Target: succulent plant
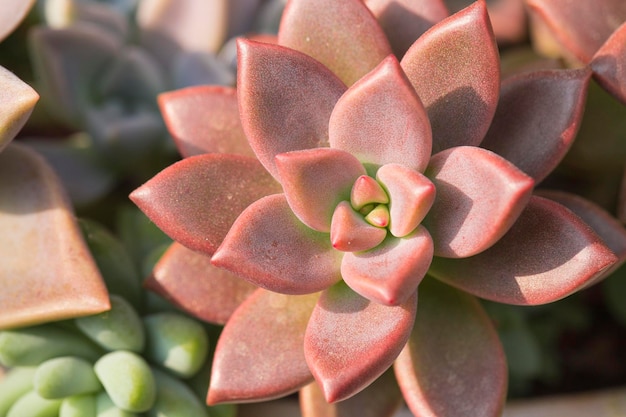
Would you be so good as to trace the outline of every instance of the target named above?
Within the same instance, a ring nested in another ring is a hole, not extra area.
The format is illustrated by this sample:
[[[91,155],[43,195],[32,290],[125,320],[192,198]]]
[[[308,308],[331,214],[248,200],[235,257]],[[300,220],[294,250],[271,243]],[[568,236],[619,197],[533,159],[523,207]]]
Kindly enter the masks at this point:
[[[207,401],[211,403],[267,400],[299,391],[304,415],[355,415],[367,407],[373,415],[389,415],[403,397],[417,415],[466,415],[468,403],[476,415],[499,415],[506,390],[506,364],[495,330],[475,296],[508,304],[533,305],[558,300],[599,280],[626,256],[626,233],[612,217],[594,204],[571,195],[533,195],[534,186],[547,176],[569,149],[580,123],[591,71],[587,69],[528,72],[500,82],[498,51],[484,1],[479,1],[428,28],[429,14],[442,9],[441,2],[335,1],[292,0],[288,3],[279,28],[278,45],[240,39],[237,90],[218,86],[193,87],[159,96],[164,117],[184,159],[167,168],[131,194],[131,199],[175,242],[158,263],[147,285],[204,320],[227,323],[218,343]],[[415,34],[416,21],[425,32]]]

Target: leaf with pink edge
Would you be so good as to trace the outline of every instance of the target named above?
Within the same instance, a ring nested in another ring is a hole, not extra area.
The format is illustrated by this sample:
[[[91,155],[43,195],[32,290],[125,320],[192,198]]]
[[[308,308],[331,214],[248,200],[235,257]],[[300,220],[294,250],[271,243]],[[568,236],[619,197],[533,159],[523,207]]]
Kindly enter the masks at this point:
[[[0,280],[2,287],[0,294],[0,328],[19,327],[103,312],[110,308],[108,293],[99,271],[83,239],[70,204],[59,180],[43,158],[27,148],[17,144],[10,144],[0,155],[0,230],[0,246],[2,250],[0,257]]]
[[[26,122],[39,98],[38,93],[11,72],[0,66],[0,90],[2,93],[0,96],[0,152],[17,134],[22,128]]]
[[[158,102],[167,127],[174,140],[181,155],[186,157],[204,153],[222,153],[255,156],[244,133],[240,121],[236,90],[232,88],[217,86],[196,86],[163,93],[158,96]]]
[[[420,37],[426,30],[449,15],[448,9],[442,0],[423,1],[405,0],[365,0],[365,3],[372,12],[386,34],[395,55],[400,59],[405,53],[414,41]]]
[[[210,258],[204,254],[193,251],[175,242],[168,249],[155,266],[152,273],[144,283],[145,287],[159,294],[169,301],[196,317],[204,321],[217,324],[225,324],[235,310],[257,287],[225,270],[213,266],[210,262]]]
[[[370,71],[392,52],[385,34],[375,18],[361,0],[344,0],[340,2],[333,0],[302,0],[288,2],[281,20],[278,37],[279,44],[302,52],[316,59],[336,74],[348,87]]]
[[[496,154],[481,148],[467,146],[452,148],[433,156],[426,174],[435,185],[437,194],[433,205],[423,223],[432,235],[435,247],[435,255],[453,258],[469,257],[485,250],[501,238],[513,224],[528,202],[534,184],[533,180],[509,162]]]
[[[222,243],[212,258],[212,263],[218,267],[227,269],[257,286],[276,292],[288,294],[305,294],[323,290],[341,279],[340,272],[341,253],[332,248],[328,234],[314,231],[300,222],[290,209],[283,193],[263,198],[253,204],[238,217]]]
[[[537,182],[541,181],[556,167],[570,147],[578,131],[582,119],[587,93],[588,82],[591,74],[589,69],[557,70],[530,72],[508,78],[503,82],[500,99],[493,122],[481,146],[497,153],[514,164]]]
[[[369,251],[345,254],[341,266],[341,273],[344,280],[354,291],[371,300],[385,305],[398,305],[403,303],[416,291],[419,284],[424,277],[430,265],[433,255],[433,242],[427,230],[420,225],[414,232],[403,238],[389,238],[381,245]]]
[[[35,2],[35,0],[5,0],[2,5],[2,13],[0,13],[0,41],[7,37],[19,24],[24,19]]]
[[[276,167],[288,202],[295,215],[305,224],[315,230],[322,232],[329,232],[334,209],[340,201],[349,201],[353,184],[359,177],[366,174],[365,168],[354,156],[347,152],[341,150],[329,148],[317,148],[278,154],[276,158]]]
[[[405,400],[413,414],[425,417],[487,416],[496,417],[501,415],[505,400],[507,384],[507,365],[505,356],[497,334],[488,316],[475,298],[436,281],[428,277],[420,286],[419,305],[414,329],[406,346],[394,364],[395,373]]]
[[[431,155],[432,137],[428,117],[418,96],[403,72],[396,58],[390,55],[373,70],[348,89],[338,101],[331,115],[329,125],[329,136],[330,146],[350,152],[367,166],[373,166],[372,171],[379,166],[389,163],[398,163],[420,172],[426,168]]]
[[[542,53],[549,55],[564,56],[569,59],[575,58],[584,64],[589,63],[593,56],[614,31],[626,20],[626,2],[619,0],[580,0],[573,2],[566,0],[527,0],[527,6],[531,19],[531,28],[534,44]]]
[[[330,240],[333,247],[338,250],[346,252],[365,251],[373,248],[379,245],[384,240],[387,235],[386,229],[382,226],[378,227],[369,223],[361,214],[356,212],[347,201],[342,201],[337,206],[333,214],[330,235]]]
[[[415,293],[399,306],[388,306],[373,302],[362,297],[340,282],[323,293],[311,315],[304,339],[305,356],[310,369],[321,388],[327,401],[331,403],[349,398],[369,385],[389,368],[406,343],[413,326],[417,304],[417,294]]]
[[[298,296],[278,294],[258,288],[235,312],[224,328],[218,341],[212,367],[210,385],[207,397],[207,403],[212,405],[224,402],[242,402],[267,400],[284,396],[294,392],[312,381],[312,377],[305,360],[303,347],[306,327],[310,316],[319,297],[319,293]]]
[[[595,54],[591,62],[591,67],[593,71],[596,81],[601,85],[615,97],[626,105],[626,67],[623,62],[626,62],[626,22],[615,31]]]
[[[522,305],[534,305],[552,302],[567,296],[591,283],[617,262],[618,258],[601,240],[586,223],[568,209],[556,202],[534,195],[527,206],[509,232],[492,247],[476,256],[464,259],[452,259],[434,258],[429,273],[447,283],[479,297],[503,303]]]
[[[35,27],[29,33],[29,40],[34,72],[38,80],[38,86],[47,109],[58,119],[72,126],[80,126],[90,105],[94,101],[93,95],[93,87],[96,83],[96,77],[101,74],[104,68],[117,57],[121,50],[120,39],[112,34],[88,25],[81,25],[62,29],[54,29],[46,27]]]
[[[313,59],[297,51],[275,45],[238,39],[238,94],[242,125],[250,143],[260,161],[275,178],[279,179],[274,158],[277,154],[290,151],[327,146],[330,115],[337,101],[346,89],[345,85],[329,70]]]
[[[330,404],[325,400],[323,392],[316,383],[312,383],[302,388],[299,394],[301,412],[303,417],[391,417],[402,404],[402,396],[394,376],[393,370],[390,369],[384,373],[370,385],[346,400]]]
[[[433,153],[455,146],[479,144],[489,127],[497,106],[500,84],[500,70],[498,50],[491,27],[484,1],[477,2],[435,25],[414,43],[402,59],[401,64],[427,110],[433,131]]]
[[[216,250],[239,214],[253,202],[264,196],[280,192],[281,188],[256,160],[245,156],[221,154],[205,154],[187,158],[168,167],[130,194],[130,198],[155,224],[173,239],[187,247],[211,255]]]

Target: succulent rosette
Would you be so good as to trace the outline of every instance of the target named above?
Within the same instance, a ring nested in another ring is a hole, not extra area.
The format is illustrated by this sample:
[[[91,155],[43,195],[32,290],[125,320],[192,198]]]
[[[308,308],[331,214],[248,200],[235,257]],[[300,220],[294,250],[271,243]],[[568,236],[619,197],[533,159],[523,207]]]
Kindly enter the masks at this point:
[[[295,0],[288,2],[280,25],[278,45],[240,39],[237,90],[207,85],[160,95],[162,113],[184,159],[170,166],[131,194],[132,200],[175,241],[157,265],[147,284],[200,318],[227,323],[217,345],[207,402],[212,403],[257,401],[280,397],[299,390],[304,415],[327,415],[332,406],[343,416],[369,410],[375,415],[389,415],[404,397],[413,412],[420,415],[466,415],[468,405],[476,415],[499,415],[506,393],[506,361],[493,325],[474,296],[511,304],[531,305],[555,301],[593,282],[625,257],[626,233],[612,227],[616,221],[593,204],[579,205],[588,222],[575,213],[573,198],[553,199],[532,194],[535,186],[556,166],[570,146],[580,122],[590,74],[588,69],[528,73],[500,82],[498,52],[484,0],[443,19],[443,4],[436,1],[325,1]]]

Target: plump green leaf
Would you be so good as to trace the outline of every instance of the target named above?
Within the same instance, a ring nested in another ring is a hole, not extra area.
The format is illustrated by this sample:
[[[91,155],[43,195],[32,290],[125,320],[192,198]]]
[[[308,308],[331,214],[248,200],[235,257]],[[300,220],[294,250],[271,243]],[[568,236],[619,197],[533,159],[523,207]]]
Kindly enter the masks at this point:
[[[33,381],[35,390],[42,398],[51,399],[60,399],[71,396],[90,393],[99,391],[102,387],[93,369],[92,363],[80,358],[71,356],[64,356],[45,361],[38,366]]]

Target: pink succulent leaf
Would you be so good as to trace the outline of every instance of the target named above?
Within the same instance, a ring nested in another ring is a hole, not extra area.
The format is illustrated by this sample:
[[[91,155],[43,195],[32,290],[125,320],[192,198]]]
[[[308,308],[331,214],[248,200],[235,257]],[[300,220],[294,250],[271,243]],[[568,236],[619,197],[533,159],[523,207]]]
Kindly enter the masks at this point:
[[[37,92],[11,72],[0,66],[0,90],[2,93],[0,96],[0,153],[23,127],[32,112],[35,105],[39,99]]]
[[[345,150],[351,153],[367,166],[373,166],[372,170],[387,163],[398,163],[421,172],[425,169],[431,154],[432,137],[428,117],[418,96],[403,72],[396,58],[391,54],[373,70],[350,87],[338,101],[331,115],[329,125],[329,138],[331,147]]]
[[[507,363],[498,335],[489,318],[477,300],[471,296],[428,277],[420,286],[416,323],[406,346],[394,364],[395,373],[406,403],[414,415],[427,417],[484,416],[496,417],[501,415],[505,400],[507,383]]]
[[[17,144],[10,144],[0,155],[0,227],[3,231],[0,235],[0,265],[0,281],[2,288],[0,295],[0,328],[20,327],[103,312],[110,308],[108,293],[100,273],[81,234],[73,212],[62,185],[52,169],[43,158],[28,148]]]
[[[591,201],[574,194],[562,191],[552,190],[539,190],[535,193],[542,197],[548,198],[561,204],[571,210],[593,229],[595,233],[599,236],[612,252],[619,258],[619,262],[614,267],[621,265],[626,259],[626,229],[615,217],[599,206]]]
[[[431,163],[426,173],[435,185],[437,192],[436,200],[423,223],[432,235],[435,249],[435,255],[452,258],[460,258],[472,256],[485,250],[501,238],[513,224],[528,202],[534,185],[533,180],[509,162],[496,154],[481,148],[467,146],[448,149],[433,156]]]
[[[341,273],[346,284],[359,294],[375,302],[387,305],[401,305],[417,290],[418,285],[424,277],[431,263],[433,255],[433,242],[431,236],[423,226],[419,226],[414,232],[404,238],[390,238],[374,249],[363,252],[345,254],[341,266]]]
[[[386,34],[394,53],[398,58],[402,57],[414,41],[422,35],[429,28],[449,15],[448,9],[442,0],[427,1],[401,0],[365,0],[365,3],[375,16]]]
[[[624,23],[614,32],[604,44],[595,54],[591,62],[591,68],[593,69],[595,80],[614,96],[623,103],[626,104],[626,67],[623,62],[626,62],[626,23]]]
[[[572,56],[585,64],[589,63],[594,55],[609,37],[626,19],[626,3],[621,0],[605,0],[601,1],[589,0],[581,0],[574,2],[566,0],[527,0],[527,6],[533,25],[542,29],[542,33],[536,32],[535,42],[541,49],[544,42],[552,43],[556,42],[563,51],[546,51],[554,53],[561,52],[561,56],[568,57]]]
[[[374,17],[361,0],[344,0],[340,2],[333,0],[291,0],[287,4],[282,17],[278,33],[279,44],[302,52],[314,58],[332,71],[348,86],[352,84],[370,71],[392,52],[391,48],[384,32]]]
[[[416,292],[401,305],[391,307],[370,301],[362,297],[341,282],[323,292],[312,314],[306,331],[304,343],[305,356],[310,369],[321,388],[327,401],[331,403],[347,399],[365,388],[389,368],[406,343],[413,326],[417,304]]]
[[[225,324],[235,310],[257,287],[225,270],[214,267],[210,262],[210,257],[204,254],[190,250],[175,241],[156,264],[151,274],[144,282],[145,287],[157,293],[175,305],[203,321],[218,324]]]
[[[168,167],[130,194],[130,198],[155,224],[173,239],[191,249],[212,255],[215,251],[240,213],[253,202],[264,196],[281,192],[280,185],[268,174],[257,160],[249,157],[223,154],[205,154],[187,158]]]
[[[385,238],[387,234],[386,229],[371,224],[364,219],[362,215],[354,211],[354,210],[348,201],[342,201],[337,206],[333,214],[330,233],[330,240],[333,247],[338,250],[348,252],[363,251],[371,249],[379,245]]]
[[[434,184],[424,175],[399,164],[386,164],[377,171],[377,179],[385,189],[389,197],[390,224],[389,229],[392,235],[399,237],[405,236],[412,232],[425,217],[434,203],[436,192]]]
[[[578,131],[583,115],[587,93],[587,88],[590,77],[590,70],[587,68],[575,70],[554,70],[531,72],[508,78],[503,82],[500,99],[493,122],[481,146],[497,153],[514,164],[538,183],[546,177],[563,158],[570,147]]]
[[[3,8],[0,14],[0,41],[7,37],[19,24],[24,19],[35,2],[35,0],[5,0],[2,6]]]
[[[402,58],[401,65],[427,110],[433,133],[433,153],[455,146],[464,145],[479,145],[488,129],[498,102],[500,83],[500,70],[498,50],[492,30],[484,1],[477,2],[435,25],[416,41]]]
[[[389,204],[389,197],[379,183],[373,178],[364,174],[355,181],[350,194],[350,200],[352,207],[356,210],[360,210],[365,206],[369,204]]]
[[[332,285],[341,279],[340,272],[341,253],[332,248],[328,234],[314,231],[300,222],[290,209],[283,194],[276,194],[261,199],[250,206],[239,216],[212,259],[212,263],[218,267],[227,269],[258,286],[276,292],[288,294],[304,294],[320,291]]]
[[[38,79],[38,86],[47,109],[58,119],[73,126],[80,127],[87,111],[94,99],[91,97],[93,85],[97,85],[96,79],[108,63],[112,63],[121,50],[120,40],[112,34],[87,25],[83,25],[62,29],[54,29],[46,27],[35,27],[29,33],[29,39],[31,48],[34,71]]]
[[[366,173],[362,164],[353,156],[349,153],[341,150],[329,148],[317,148],[278,154],[276,158],[276,167],[289,205],[298,218],[309,227],[320,232],[329,232],[334,209],[340,201],[349,201],[352,187],[357,179]]]
[[[269,400],[291,394],[312,381],[312,376],[305,360],[303,347],[306,327],[310,316],[319,297],[319,293],[298,296],[279,294],[262,289],[258,289],[237,309],[224,328],[217,343],[213,361],[207,403],[211,405],[226,402],[243,402]]]
[[[305,54],[276,45],[238,39],[238,94],[242,125],[250,143],[260,161],[273,176],[279,180],[274,158],[277,154],[290,151],[328,146],[328,125],[331,113],[337,101],[346,89],[345,85],[325,67]]]
[[[346,400],[330,404],[325,400],[323,392],[316,383],[312,383],[302,388],[299,394],[300,406],[303,417],[390,417],[394,415],[402,403],[402,396],[398,386],[392,368],[384,373],[370,385]]]
[[[429,273],[447,283],[480,297],[503,303],[522,305],[536,305],[556,301],[586,286],[618,262],[618,258],[601,240],[586,223],[564,206],[548,199],[533,196],[515,224],[504,237],[489,249],[473,257],[464,259],[452,259],[434,258]]]
[[[180,153],[184,157],[205,153],[224,153],[244,155],[251,157],[255,156],[248,142],[241,125],[237,100],[236,89],[218,86],[195,86],[163,93],[158,96],[158,102],[168,130],[174,139]]]

